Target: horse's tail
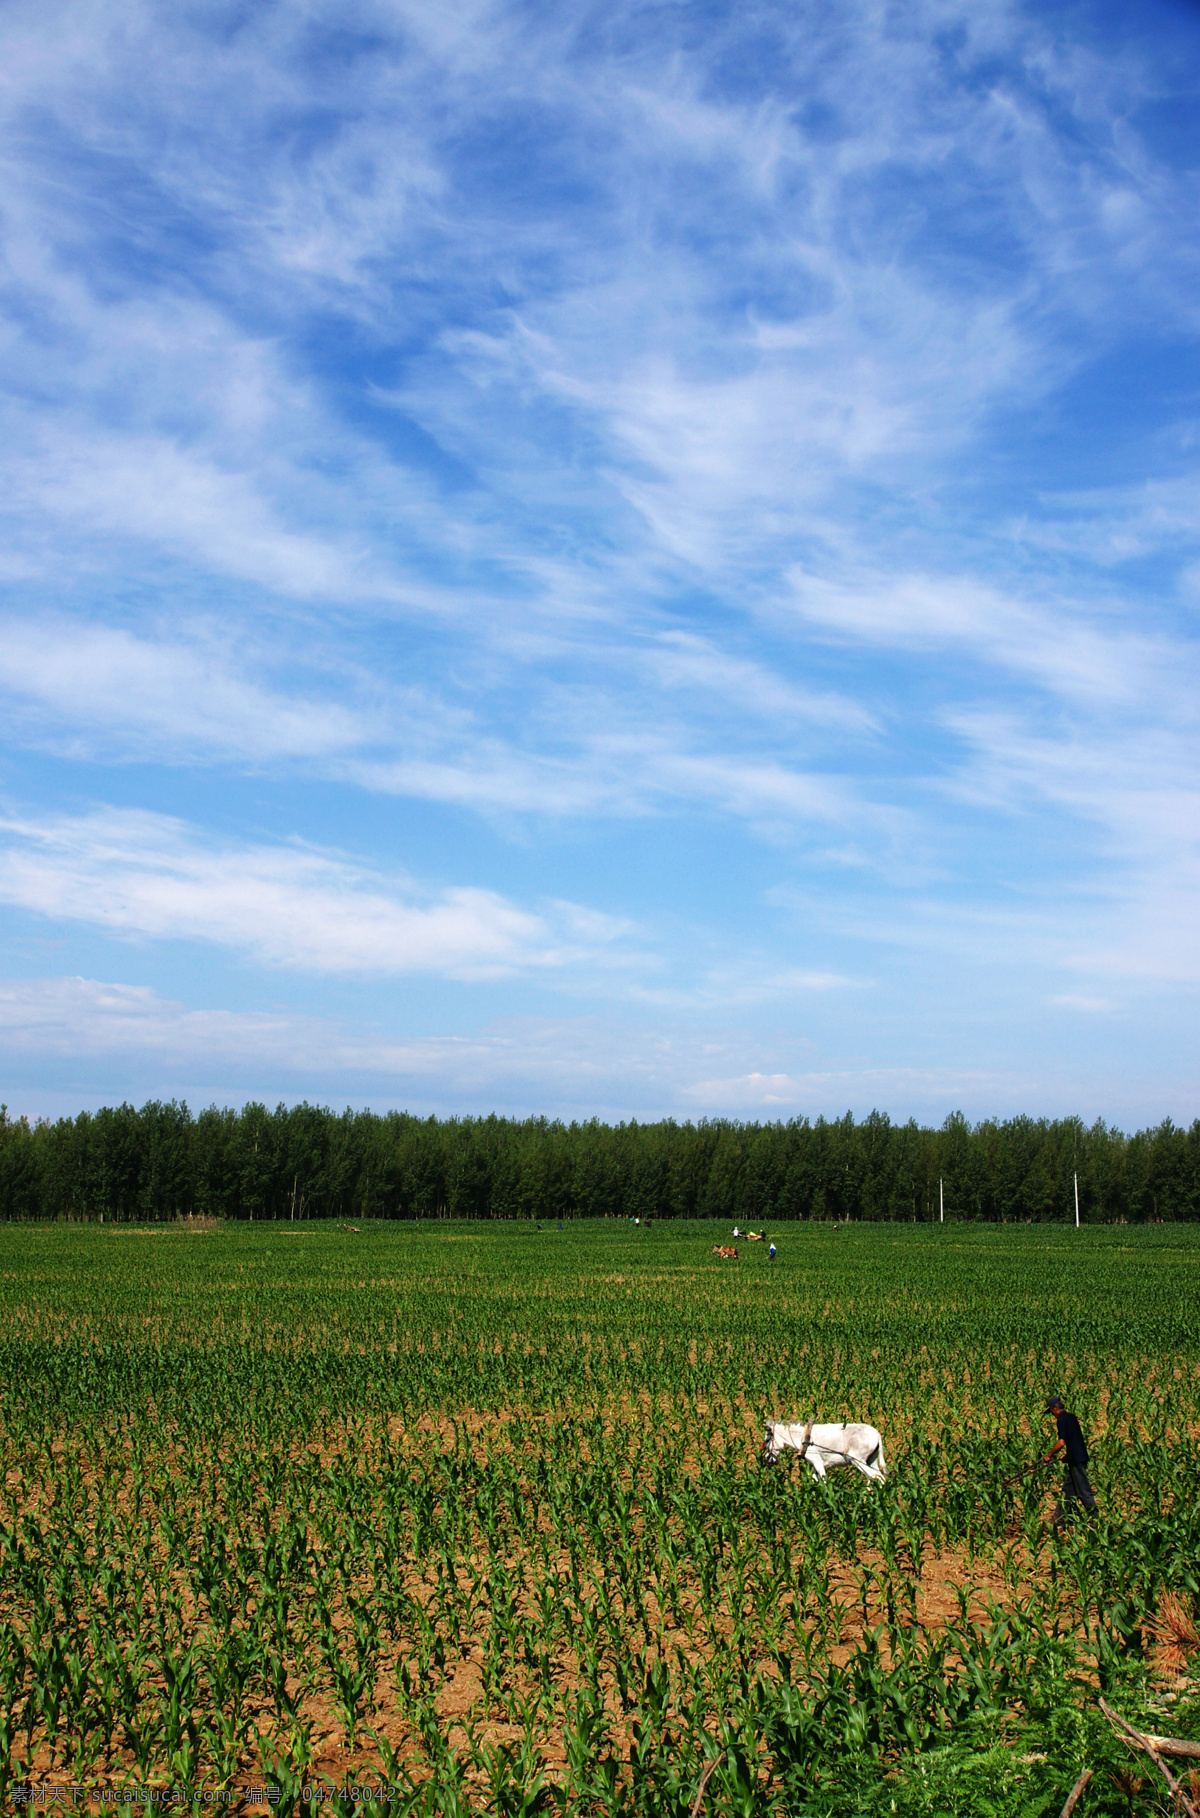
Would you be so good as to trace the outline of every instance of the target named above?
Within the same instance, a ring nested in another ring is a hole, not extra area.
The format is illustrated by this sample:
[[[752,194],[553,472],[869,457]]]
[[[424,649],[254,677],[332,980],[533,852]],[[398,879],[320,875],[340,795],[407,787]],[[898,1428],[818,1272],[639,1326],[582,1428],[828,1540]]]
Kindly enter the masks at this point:
[[[882,1477],[887,1478],[887,1466],[884,1454],[882,1436],[880,1436],[878,1444],[871,1455],[869,1462],[877,1467]]]

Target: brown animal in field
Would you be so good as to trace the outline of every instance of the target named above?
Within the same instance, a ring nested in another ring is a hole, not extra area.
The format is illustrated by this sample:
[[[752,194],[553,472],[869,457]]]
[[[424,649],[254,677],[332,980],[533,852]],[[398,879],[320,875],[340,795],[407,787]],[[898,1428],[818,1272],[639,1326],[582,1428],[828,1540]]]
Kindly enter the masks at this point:
[[[713,1255],[723,1259],[731,1259],[736,1260],[738,1256],[738,1252],[735,1246],[714,1246],[712,1253]]]

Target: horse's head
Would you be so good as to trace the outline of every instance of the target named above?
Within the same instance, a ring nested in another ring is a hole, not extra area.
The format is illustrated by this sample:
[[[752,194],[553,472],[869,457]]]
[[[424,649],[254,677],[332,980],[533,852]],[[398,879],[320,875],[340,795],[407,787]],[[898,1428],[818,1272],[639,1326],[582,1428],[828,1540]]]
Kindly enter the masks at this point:
[[[760,1462],[765,1465],[773,1465],[779,1461],[779,1450],[775,1442],[773,1426],[768,1424],[765,1430],[760,1455]]]

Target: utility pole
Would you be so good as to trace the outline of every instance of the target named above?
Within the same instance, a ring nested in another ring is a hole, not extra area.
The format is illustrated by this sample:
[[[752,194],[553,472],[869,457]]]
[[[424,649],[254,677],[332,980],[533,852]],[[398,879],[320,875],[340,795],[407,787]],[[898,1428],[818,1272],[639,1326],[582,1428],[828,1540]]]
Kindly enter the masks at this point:
[[[939,1222],[944,1223],[944,1181],[939,1177]]]
[[[1078,1188],[1078,1175],[1076,1171],[1074,1175],[1075,1228],[1079,1228],[1080,1224],[1079,1195]]]

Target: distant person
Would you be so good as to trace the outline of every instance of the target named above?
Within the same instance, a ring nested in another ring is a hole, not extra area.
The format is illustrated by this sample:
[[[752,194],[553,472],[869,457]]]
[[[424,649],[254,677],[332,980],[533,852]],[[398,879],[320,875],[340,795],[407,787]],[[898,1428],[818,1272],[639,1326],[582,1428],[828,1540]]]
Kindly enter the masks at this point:
[[[1075,1414],[1067,1410],[1061,1396],[1051,1395],[1045,1402],[1044,1412],[1056,1421],[1057,1441],[1045,1457],[1044,1462],[1050,1462],[1060,1453],[1065,1453],[1065,1473],[1061,1497],[1054,1510],[1053,1525],[1058,1528],[1074,1503],[1079,1500],[1089,1513],[1097,1513],[1097,1502],[1087,1475],[1089,1454],[1079,1420]]]
[[[776,1258],[777,1251],[774,1242],[769,1245],[768,1258],[769,1262],[773,1263]]]

